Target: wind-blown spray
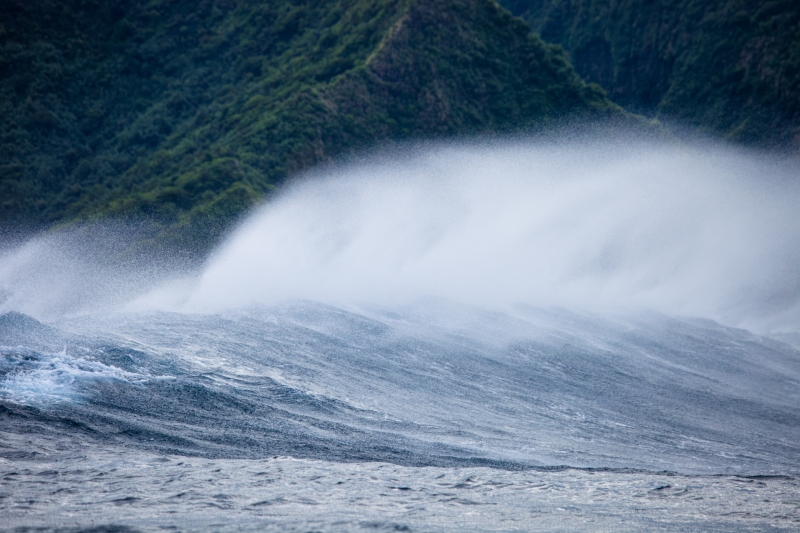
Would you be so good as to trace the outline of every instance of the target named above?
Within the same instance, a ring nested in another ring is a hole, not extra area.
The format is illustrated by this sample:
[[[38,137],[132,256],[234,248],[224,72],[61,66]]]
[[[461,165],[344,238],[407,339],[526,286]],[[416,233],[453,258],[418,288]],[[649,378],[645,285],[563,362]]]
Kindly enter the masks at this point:
[[[795,326],[800,283],[800,218],[796,213],[798,190],[795,168],[723,148],[689,149],[683,146],[593,144],[529,145],[523,143],[500,147],[449,147],[348,167],[302,181],[257,213],[215,254],[184,306],[187,310],[210,311],[299,297],[338,303],[350,301],[394,302],[431,295],[482,305],[502,305],[515,302],[585,308],[650,308],[672,313],[687,313],[752,326]]]
[[[339,304],[354,301],[390,304],[430,296],[485,306],[502,306],[519,302],[540,306],[598,309],[648,308],[669,313],[696,315],[760,330],[796,330],[800,324],[800,217],[796,216],[800,190],[796,163],[715,145],[697,147],[616,139],[605,142],[528,142],[440,146],[319,171],[299,180],[248,218],[236,232],[213,253],[201,275],[186,272],[177,282],[174,267],[167,281],[149,265],[104,266],[95,246],[75,237],[46,236],[5,253],[0,262],[0,286],[3,310],[15,309],[41,318],[103,309],[151,309],[208,312],[300,298]]]

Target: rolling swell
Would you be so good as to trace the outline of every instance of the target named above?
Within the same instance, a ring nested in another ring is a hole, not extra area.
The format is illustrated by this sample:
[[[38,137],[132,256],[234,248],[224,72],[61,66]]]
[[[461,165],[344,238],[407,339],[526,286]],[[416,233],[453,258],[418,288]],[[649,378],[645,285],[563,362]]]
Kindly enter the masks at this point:
[[[609,317],[519,306],[504,313],[432,300],[390,310],[370,307],[346,309],[305,301],[216,315],[151,314],[65,320],[53,329],[19,313],[2,316],[2,336],[18,346],[3,347],[3,420],[11,435],[37,434],[77,446],[92,444],[210,458],[262,458],[282,456],[350,462],[378,461],[417,466],[492,466],[511,469],[541,466],[673,470],[689,473],[796,474],[800,421],[797,411],[798,353],[786,344],[703,320],[670,318],[655,314],[637,318]],[[24,375],[44,371],[52,372],[51,390],[24,389]],[[3,453],[9,456],[22,453],[10,440]],[[61,353],[46,352],[61,345]]]
[[[439,443],[422,443],[403,434],[415,431],[415,423],[375,421],[376,413],[352,407],[345,402],[313,394],[241,368],[241,364],[259,360],[256,346],[238,341],[221,343],[222,355],[236,358],[231,367],[211,368],[191,357],[182,360],[180,340],[163,338],[170,344],[150,350],[143,346],[134,348],[120,339],[66,334],[20,314],[3,315],[3,336],[22,346],[2,348],[6,370],[2,387],[4,428],[11,434],[29,435],[41,432],[41,438],[70,442],[76,449],[90,444],[140,448],[161,453],[221,458],[260,458],[286,455],[341,461],[387,461],[408,465],[485,465],[518,468],[522,463],[476,456],[468,450]],[[196,327],[210,332],[210,336],[238,335],[241,331],[234,321],[219,319],[185,321],[180,316],[163,316],[160,324],[194,338]],[[64,342],[71,347],[55,354],[23,347],[26,343],[42,348]],[[38,390],[25,389],[21,375],[39,382]],[[10,447],[3,452],[6,457],[26,456],[26,451]],[[42,388],[42,365],[55,377]],[[52,359],[69,359],[72,364],[57,366]]]

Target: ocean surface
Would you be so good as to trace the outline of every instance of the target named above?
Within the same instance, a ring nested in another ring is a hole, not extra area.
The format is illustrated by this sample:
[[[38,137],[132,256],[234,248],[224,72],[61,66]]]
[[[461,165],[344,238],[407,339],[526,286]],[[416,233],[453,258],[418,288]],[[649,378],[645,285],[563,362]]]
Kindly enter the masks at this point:
[[[187,264],[179,253],[143,252],[136,226],[104,224],[67,228],[0,245],[0,530],[9,532],[292,531],[454,531],[674,532],[800,531],[800,175],[796,161],[716,145],[649,144],[630,139],[446,146],[319,170],[285,189],[245,219],[203,262]]]
[[[200,530],[351,531],[356,530],[485,531],[796,531],[800,526],[800,353],[789,344],[701,319],[682,319],[651,313],[636,318],[600,316],[518,305],[504,313],[432,299],[390,309],[367,306],[343,308],[307,301],[215,314],[144,313],[81,317],[44,324],[18,312],[0,316],[0,422],[0,509],[7,530]]]

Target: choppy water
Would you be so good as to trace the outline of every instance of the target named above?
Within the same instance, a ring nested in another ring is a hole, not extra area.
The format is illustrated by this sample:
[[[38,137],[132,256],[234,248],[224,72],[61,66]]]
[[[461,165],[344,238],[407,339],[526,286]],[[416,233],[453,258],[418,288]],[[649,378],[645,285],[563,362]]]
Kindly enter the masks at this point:
[[[0,529],[11,531],[583,531],[800,531],[800,300],[800,190],[796,163],[735,152],[725,147],[647,146],[630,142],[452,148],[340,169],[338,175],[305,180],[253,215],[195,272],[175,256],[137,263],[126,246],[137,238],[98,226],[45,235],[0,250]]]
[[[763,530],[800,528],[800,412],[800,353],[787,344],[708,321],[651,314],[639,318],[607,317],[519,306],[502,313],[433,300],[396,308],[341,308],[305,301],[216,315],[134,314],[64,320],[50,327],[18,313],[0,317],[2,347],[2,511],[12,529],[25,526],[78,527],[115,524],[138,528],[321,530],[387,529],[432,530]]]
[[[563,469],[511,471],[481,467],[408,467],[384,463],[344,463],[302,459],[224,460],[167,457],[130,451],[123,455],[85,453],[57,463],[3,464],[3,512],[8,524],[58,524],[61,531],[87,530],[124,532],[139,530],[257,531],[498,531],[797,531],[800,516],[797,478],[787,477],[686,476],[671,474]]]

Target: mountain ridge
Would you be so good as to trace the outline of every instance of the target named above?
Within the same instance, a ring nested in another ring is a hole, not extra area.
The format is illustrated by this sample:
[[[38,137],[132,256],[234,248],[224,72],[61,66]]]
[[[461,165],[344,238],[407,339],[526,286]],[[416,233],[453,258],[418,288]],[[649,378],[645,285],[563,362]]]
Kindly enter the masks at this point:
[[[518,131],[545,126],[569,117],[634,119],[608,100],[599,86],[583,83],[557,46],[544,44],[527,25],[490,0],[328,0],[321,2],[290,0],[268,4],[247,0],[167,1],[108,3],[102,1],[61,3],[39,0],[26,4],[10,0],[4,6],[18,6],[17,18],[42,28],[5,39],[0,46],[3,68],[0,89],[7,112],[0,152],[0,217],[7,222],[41,224],[108,216],[141,217],[155,221],[157,231],[183,242],[201,235],[210,243],[239,215],[291,175],[382,141]],[[72,6],[73,25],[63,21],[49,38],[47,16],[31,23],[29,10],[66,12]],[[29,71],[21,76],[16,68],[28,60]]]
[[[528,21],[545,41],[561,44],[582,78],[602,85],[612,100],[632,111],[654,117],[677,128],[687,128],[746,145],[796,152],[800,144],[800,3],[784,0],[753,2],[744,0],[500,0],[501,4]]]

